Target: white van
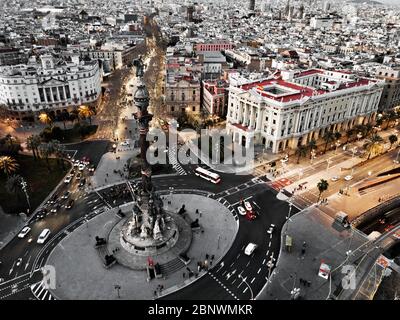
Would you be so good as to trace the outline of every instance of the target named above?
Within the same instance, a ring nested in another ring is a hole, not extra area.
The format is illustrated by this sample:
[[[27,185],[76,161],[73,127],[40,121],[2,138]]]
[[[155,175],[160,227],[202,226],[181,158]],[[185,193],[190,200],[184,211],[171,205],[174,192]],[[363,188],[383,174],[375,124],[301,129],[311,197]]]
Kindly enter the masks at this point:
[[[37,242],[38,244],[42,244],[46,241],[50,234],[51,233],[49,229],[44,229],[39,236]]]
[[[251,243],[249,243],[246,247],[244,251],[245,254],[249,256],[252,254],[257,247],[257,244]]]

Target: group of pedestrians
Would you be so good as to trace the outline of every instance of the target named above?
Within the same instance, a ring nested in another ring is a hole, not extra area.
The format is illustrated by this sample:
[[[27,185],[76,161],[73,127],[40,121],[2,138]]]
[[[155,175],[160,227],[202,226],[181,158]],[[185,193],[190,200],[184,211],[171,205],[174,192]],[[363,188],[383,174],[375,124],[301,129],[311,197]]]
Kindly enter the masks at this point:
[[[198,272],[202,271],[203,270],[207,271],[208,269],[212,267],[215,256],[213,255],[206,254],[205,256],[205,260],[203,261],[198,261],[197,264]]]

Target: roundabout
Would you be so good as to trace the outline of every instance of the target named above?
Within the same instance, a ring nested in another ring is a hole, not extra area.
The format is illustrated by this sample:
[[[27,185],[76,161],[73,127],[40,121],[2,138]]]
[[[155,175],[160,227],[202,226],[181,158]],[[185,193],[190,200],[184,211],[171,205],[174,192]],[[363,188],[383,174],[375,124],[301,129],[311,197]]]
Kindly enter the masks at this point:
[[[162,196],[165,210],[171,214],[180,232],[177,242],[167,250],[164,246],[159,252],[151,254],[151,259],[160,264],[164,277],[148,281],[146,270],[148,255],[128,251],[121,245],[121,229],[125,227],[131,216],[127,214],[124,218],[119,218],[117,208],[111,209],[100,214],[78,227],[57,244],[49,255],[46,264],[54,266],[57,271],[56,276],[56,289],[50,290],[53,297],[64,300],[115,299],[116,295],[114,288],[116,284],[121,285],[121,299],[153,299],[176,291],[189,285],[203,276],[207,271],[198,271],[198,263],[206,261],[206,255],[215,259],[208,258],[208,263],[210,268],[216,265],[224,256],[231,246],[236,237],[238,229],[238,224],[233,214],[226,206],[215,200],[202,195],[192,194],[171,194]],[[104,267],[99,253],[95,248],[95,236],[107,239],[107,251],[110,253],[117,248],[121,248],[114,254],[117,263],[108,269]],[[125,213],[131,212],[135,203],[128,203],[121,209]],[[178,257],[183,252],[190,258],[190,262],[186,264]],[[190,229],[190,222],[199,219],[199,228]],[[185,203],[186,212],[180,216],[176,214]],[[165,289],[161,292],[156,292],[159,285]],[[194,275],[189,277],[190,271]],[[181,226],[185,225],[182,231]]]

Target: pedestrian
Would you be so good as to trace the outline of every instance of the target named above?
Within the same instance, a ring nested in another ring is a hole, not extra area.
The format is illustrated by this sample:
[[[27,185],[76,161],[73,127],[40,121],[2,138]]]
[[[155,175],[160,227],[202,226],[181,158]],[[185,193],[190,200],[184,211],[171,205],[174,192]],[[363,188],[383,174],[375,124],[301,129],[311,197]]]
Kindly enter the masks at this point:
[[[206,254],[206,260],[210,257],[208,256],[210,255]]]
[[[154,294],[154,296],[157,296],[157,291],[155,289]]]
[[[214,260],[214,257],[216,256],[212,255],[211,258],[211,260]]]
[[[185,272],[183,272],[183,279],[185,279],[186,275],[185,276]]]

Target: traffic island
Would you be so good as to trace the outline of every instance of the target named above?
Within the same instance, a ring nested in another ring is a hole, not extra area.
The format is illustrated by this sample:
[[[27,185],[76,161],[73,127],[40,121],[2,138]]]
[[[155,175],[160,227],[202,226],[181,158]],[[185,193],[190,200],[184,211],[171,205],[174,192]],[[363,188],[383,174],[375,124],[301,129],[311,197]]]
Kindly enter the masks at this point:
[[[135,203],[126,204],[121,208],[126,216],[117,215],[118,208],[111,209],[82,224],[60,242],[50,254],[47,264],[55,266],[56,274],[56,289],[50,290],[52,295],[57,299],[68,300],[72,299],[85,300],[89,299],[104,300],[113,300],[118,298],[115,286],[120,286],[119,293],[121,299],[154,299],[178,290],[190,284],[198,279],[208,271],[198,269],[198,264],[207,265],[209,269],[216,265],[223,257],[232,245],[238,230],[238,223],[230,210],[219,202],[203,195],[193,194],[170,194],[162,196],[164,207],[169,216],[177,215],[184,204],[186,210],[174,219],[176,228],[179,232],[179,239],[167,251],[164,247],[148,256],[136,254],[122,247],[121,240],[121,231],[129,218]],[[105,251],[116,258],[117,263],[108,268],[104,268],[104,262],[99,255],[98,250],[94,248],[96,242],[95,237],[106,239]],[[155,275],[150,281],[146,267],[148,263],[149,256],[153,265],[158,265]]]

